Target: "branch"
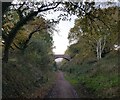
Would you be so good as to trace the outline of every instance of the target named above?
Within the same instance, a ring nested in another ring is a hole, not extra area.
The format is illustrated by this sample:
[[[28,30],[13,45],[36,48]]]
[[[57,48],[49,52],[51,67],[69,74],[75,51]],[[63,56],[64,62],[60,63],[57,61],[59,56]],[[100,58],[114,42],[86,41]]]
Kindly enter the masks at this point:
[[[32,37],[32,35],[36,32],[41,30],[37,28],[37,29],[33,31],[29,34],[28,38],[24,43],[23,49],[24,49],[28,46],[27,45]]]
[[[58,7],[59,4],[61,4],[61,2],[56,2],[57,3],[56,6],[48,8],[47,5],[46,6],[47,8],[44,9],[41,9],[41,8],[44,8],[45,6],[42,6],[40,8],[38,8],[38,12],[43,12],[43,11],[47,11],[48,10],[54,9]],[[52,3],[50,5],[52,5]],[[49,5],[48,6],[49,6]]]
[[[89,21],[88,22],[89,26],[91,30],[90,32],[91,32],[92,35],[92,29],[93,28],[95,27],[90,27],[92,26],[90,24]],[[97,43],[97,41],[93,36],[93,38]],[[91,20],[90,21],[91,23]]]
[[[8,36],[3,30],[2,33],[2,37],[4,41],[6,41],[8,37]]]
[[[13,45],[18,49],[22,50],[23,49],[18,46],[13,42]]]
[[[102,31],[98,24],[96,23],[94,19],[92,19],[89,15],[90,21],[92,20],[98,28],[102,34]],[[91,25],[93,26],[94,30],[96,30],[97,33],[98,30],[94,27],[94,23],[93,25],[91,21]]]
[[[19,8],[18,7],[17,12],[20,18],[20,21],[23,17],[23,13],[22,15],[23,10],[22,12],[21,9],[25,4],[25,2],[22,3],[24,4],[21,4]]]
[[[11,46],[10,48],[13,50],[15,49]]]
[[[101,52],[103,52],[104,48],[105,48],[106,40],[106,36],[105,34],[104,38],[102,50]]]
[[[10,46],[13,41],[13,40],[15,37],[19,29],[25,24],[29,21],[40,12],[41,12],[53,9],[57,7],[61,2],[58,2],[58,4],[56,6],[44,9],[40,10],[42,9],[38,9],[38,11],[36,11],[29,13],[26,17],[21,19],[12,30],[11,30],[9,35],[8,38],[7,42],[9,42],[8,45]]]
[[[44,27],[40,29],[40,27],[39,25],[36,29],[29,34],[28,38],[24,43],[23,49],[27,48],[27,46],[29,42],[32,37],[33,34],[39,31],[47,28],[48,27]],[[50,28],[49,25],[48,28]]]
[[[92,28],[97,32],[97,30],[93,24],[92,22],[93,21],[94,23],[94,20],[89,17],[90,19],[91,24],[90,27],[92,24]],[[97,42],[97,41],[96,40],[96,42]],[[91,20],[92,20],[92,21],[91,21]]]
[[[111,32],[110,28],[103,20],[98,17],[93,15],[94,14],[90,14],[90,16],[97,19],[103,23],[109,30]]]

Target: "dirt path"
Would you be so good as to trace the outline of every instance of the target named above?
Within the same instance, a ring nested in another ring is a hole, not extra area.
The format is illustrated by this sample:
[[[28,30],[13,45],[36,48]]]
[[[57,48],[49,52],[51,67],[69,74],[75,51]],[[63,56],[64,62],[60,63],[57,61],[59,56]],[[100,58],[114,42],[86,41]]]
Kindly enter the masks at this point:
[[[64,79],[64,75],[63,72],[59,71],[56,73],[56,81],[55,85],[48,95],[47,98],[78,98],[77,94],[73,87],[71,86],[69,82]]]

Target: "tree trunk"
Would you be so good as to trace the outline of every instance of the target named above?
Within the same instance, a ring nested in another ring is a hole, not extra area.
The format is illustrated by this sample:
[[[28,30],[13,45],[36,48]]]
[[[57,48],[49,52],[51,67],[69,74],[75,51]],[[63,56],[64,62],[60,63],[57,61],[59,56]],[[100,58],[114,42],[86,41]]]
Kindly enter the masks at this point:
[[[97,42],[96,50],[97,56],[98,61],[99,59],[99,42]]]
[[[106,34],[104,37],[100,37],[97,42],[96,50],[97,54],[97,58],[99,61],[102,57],[102,54],[106,44]],[[102,43],[102,41],[103,41],[103,42]]]
[[[6,43],[4,48],[3,57],[3,62],[7,63],[8,61],[9,49],[10,47],[8,43]]]
[[[97,59],[100,60],[101,59],[102,51],[102,38],[98,38],[100,39],[97,41],[96,53],[97,51]]]
[[[100,38],[99,41],[99,61],[101,59],[102,51],[102,46],[101,41],[102,43],[102,38]]]

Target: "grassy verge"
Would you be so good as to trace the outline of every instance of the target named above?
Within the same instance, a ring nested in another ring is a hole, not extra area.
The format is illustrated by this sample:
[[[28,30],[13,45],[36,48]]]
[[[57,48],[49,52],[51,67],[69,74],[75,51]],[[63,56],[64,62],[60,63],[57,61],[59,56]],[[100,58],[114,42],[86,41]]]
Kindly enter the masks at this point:
[[[66,78],[76,89],[78,93],[78,95],[80,95],[80,91],[81,92],[79,87],[81,83],[84,86],[92,93],[97,97],[104,98],[120,97],[119,96],[119,92],[120,94],[119,87],[120,81],[118,81],[120,78],[120,76],[118,72],[118,58],[117,54],[109,54],[109,55],[101,60],[102,61],[91,63],[85,63],[81,65],[77,65],[65,67],[63,69],[66,73]],[[70,73],[69,70],[69,69],[71,69]]]

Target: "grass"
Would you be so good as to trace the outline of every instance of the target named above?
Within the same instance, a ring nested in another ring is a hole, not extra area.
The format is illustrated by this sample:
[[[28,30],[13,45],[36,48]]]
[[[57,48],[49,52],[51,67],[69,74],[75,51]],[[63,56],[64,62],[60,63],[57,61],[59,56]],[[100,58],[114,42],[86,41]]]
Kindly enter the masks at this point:
[[[111,53],[100,61],[92,63],[85,63],[81,65],[75,65],[75,64],[71,66],[70,63],[68,67],[64,67],[63,69],[66,73],[66,79],[74,86],[75,86],[79,94],[80,90],[78,88],[80,83],[81,84],[82,84],[87,88],[94,94],[95,94],[96,97],[104,98],[113,97],[119,97],[118,92],[120,81],[117,81],[120,79],[120,75],[118,73],[118,58],[117,54],[113,53]],[[69,69],[73,70],[73,69],[75,70],[70,73],[69,74]]]

